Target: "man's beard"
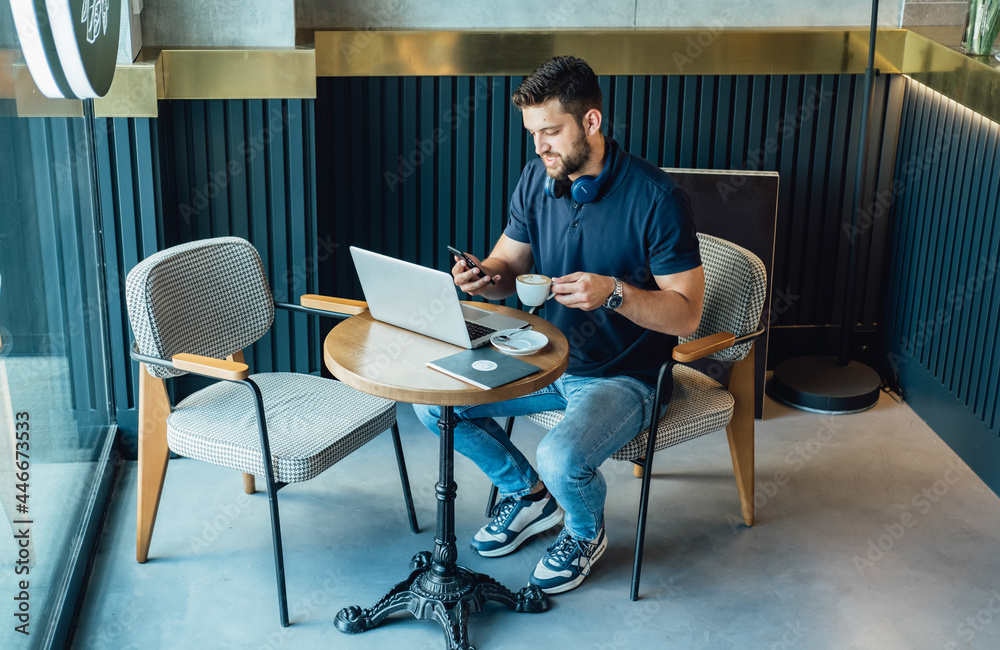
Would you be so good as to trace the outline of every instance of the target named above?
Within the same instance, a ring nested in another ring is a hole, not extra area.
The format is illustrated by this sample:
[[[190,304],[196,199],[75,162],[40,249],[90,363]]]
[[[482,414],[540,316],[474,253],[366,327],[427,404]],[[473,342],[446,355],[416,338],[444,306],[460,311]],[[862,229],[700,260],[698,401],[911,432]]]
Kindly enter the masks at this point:
[[[587,139],[583,130],[581,128],[578,139],[573,144],[570,152],[564,155],[558,154],[561,164],[546,169],[549,176],[557,180],[567,180],[570,174],[576,173],[586,165],[592,152],[592,147]]]

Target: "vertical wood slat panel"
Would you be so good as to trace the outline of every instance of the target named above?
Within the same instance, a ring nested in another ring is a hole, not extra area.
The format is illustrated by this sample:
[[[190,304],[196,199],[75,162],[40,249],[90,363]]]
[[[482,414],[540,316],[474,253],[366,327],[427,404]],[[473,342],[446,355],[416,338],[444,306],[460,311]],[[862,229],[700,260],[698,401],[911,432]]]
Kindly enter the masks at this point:
[[[957,279],[967,277],[970,257],[974,258],[974,250],[978,248],[978,240],[970,237],[970,222],[975,220],[975,213],[968,212],[968,198],[975,159],[970,160],[970,154],[974,154],[976,134],[972,133],[974,113],[963,111],[960,119],[961,143],[956,149],[956,160],[951,172],[959,180],[946,203],[945,215],[968,215],[970,219],[959,219],[949,218],[950,226],[946,243],[950,258],[946,267],[946,272],[951,281],[947,283],[949,287],[945,296],[945,304],[957,300],[962,300],[961,293],[965,290]],[[937,357],[935,361],[943,381],[950,391],[954,392],[952,381],[955,366],[961,362],[961,358],[957,333],[964,319],[946,321],[941,329],[943,345],[937,346]],[[970,241],[964,252],[956,249],[958,242]]]
[[[437,221],[437,208],[435,198],[435,175],[431,173],[420,174],[418,189],[418,217],[415,244],[419,263],[432,266],[438,257],[447,258],[447,249],[439,243]],[[419,109],[418,139],[414,144],[414,151],[419,153],[420,164],[434,167],[432,155],[436,154],[438,145],[434,130],[440,127],[434,116],[436,112],[436,79],[431,77],[421,77],[418,82],[420,100]]]
[[[276,299],[296,302],[299,294],[315,291],[319,239],[316,226],[314,133],[310,127],[315,102],[298,100],[162,102],[159,120],[99,120],[98,129],[108,132],[107,141],[97,146],[104,229],[114,237],[105,242],[108,294],[113,303],[111,328],[116,399],[119,414],[136,406],[136,377],[126,351],[131,335],[124,303],[124,276],[140,260],[161,249],[198,238],[231,235],[246,237],[256,246],[267,270]],[[309,326],[306,316],[279,313],[271,332],[253,346],[248,355],[255,371],[286,370],[317,372],[321,367],[318,329]],[[179,395],[200,384],[197,380],[181,381]],[[122,419],[128,435],[128,419]]]
[[[154,121],[142,118],[129,119],[100,119],[95,121],[96,142],[95,146],[98,169],[98,190],[104,234],[105,280],[108,299],[108,320],[111,345],[109,359],[113,381],[115,406],[120,428],[126,431],[133,425],[137,399],[138,374],[127,352],[132,336],[125,304],[125,281],[128,271],[142,259],[160,249],[159,235],[160,229],[156,212],[156,168],[154,156],[157,131]],[[125,441],[125,454],[135,450],[133,438]]]
[[[924,284],[928,279],[920,264],[927,260],[927,247],[930,240],[930,212],[920,208],[926,203],[932,176],[927,170],[922,169],[920,176],[925,182],[916,184],[915,202],[913,215],[916,226],[913,237],[913,243],[916,254],[911,260],[909,277],[915,279],[909,302],[906,308],[909,314],[923,313],[922,301],[928,294]],[[939,130],[938,115],[939,102],[932,102],[929,111],[922,110],[921,129],[917,131],[919,139],[916,153],[922,156],[931,149],[934,135]],[[903,318],[904,330],[901,341],[912,341],[915,353],[919,353],[919,348],[916,344],[918,323],[916,318]],[[917,86],[919,94],[926,95],[926,87]],[[915,183],[913,179],[907,179],[906,183]]]
[[[858,79],[852,76],[692,77],[599,77],[604,97],[605,127],[610,135],[662,166],[692,166],[781,171],[775,286],[796,297],[786,311],[775,315],[777,325],[839,325],[848,245],[841,224],[850,207],[856,157],[857,119],[861,99]],[[356,244],[446,270],[451,260],[439,250],[445,240],[479,255],[486,254],[505,223],[508,201],[525,160],[535,155],[508,97],[521,79],[437,77],[380,79],[388,93],[359,97],[347,79],[320,79],[320,111],[333,117],[325,138],[317,141],[318,167],[341,175],[344,139],[382,145],[357,151],[353,146],[350,165],[396,179],[361,192],[361,181],[341,184],[355,199],[321,199],[318,210],[331,213],[335,241],[344,246]],[[859,246],[867,254],[860,267],[879,277],[885,219],[879,219],[859,236]],[[858,278],[857,313],[863,325],[874,328],[880,293],[861,273]],[[872,149],[874,179],[869,192],[892,180],[877,175],[894,164],[894,152],[883,151],[876,137]],[[878,84],[875,119],[884,121],[888,83]],[[385,238],[371,235],[361,224],[378,224],[384,213],[389,221]],[[346,254],[335,265],[337,275],[354,273]],[[420,146],[440,128],[444,141],[420,150]],[[350,119],[359,102],[365,102],[360,113],[380,119]],[[357,283],[337,284],[358,291]]]
[[[952,206],[953,199],[959,195],[954,189],[946,186],[950,178],[961,177],[962,172],[960,168],[961,159],[959,155],[962,146],[954,146],[950,148],[948,158],[938,169],[937,198],[934,210],[939,228],[938,251],[934,258],[932,315],[947,309],[955,276],[952,266],[955,255],[956,230],[964,223],[964,219],[956,219]],[[946,333],[950,320],[940,321],[935,318],[932,322],[933,334],[938,344],[926,346],[927,353],[926,362],[935,374],[943,377],[944,370],[941,364],[939,352],[943,349],[947,349],[949,343]],[[965,112],[952,104],[949,108],[948,130],[961,138],[962,124]]]
[[[989,235],[984,233],[987,225],[984,218],[984,211],[979,204],[983,165],[992,165],[992,159],[984,157],[987,137],[982,124],[983,116],[973,115],[973,122],[971,128],[973,144],[968,154],[967,163],[969,172],[963,185],[962,204],[959,211],[967,209],[972,216],[969,233],[974,242],[971,254],[963,257],[960,276],[969,269],[977,269],[983,254],[988,249]],[[972,356],[980,356],[968,347],[969,341],[973,339],[979,322],[977,316],[981,307],[981,292],[971,297],[970,312],[971,318],[962,320],[958,325],[954,339],[953,353],[957,356],[948,378],[948,388],[968,406],[967,385],[967,377],[974,373]],[[981,160],[984,164],[976,164]]]
[[[988,375],[991,366],[990,362],[991,356],[984,351],[995,349],[997,331],[991,324],[996,322],[996,310],[1000,305],[1000,301],[990,292],[984,290],[977,298],[980,307],[973,312],[974,336],[970,338],[967,349],[967,357],[972,359],[971,369],[963,375],[960,393],[967,396],[964,403],[982,418],[983,392],[981,388],[984,383],[977,378]],[[979,210],[986,225],[982,250],[986,260],[997,259],[1000,230],[991,215],[996,214],[998,183],[1000,175],[1000,152],[996,135],[996,124],[984,120],[982,125],[985,155],[982,159],[986,161],[979,194]]]
[[[986,122],[983,127],[988,130],[987,137],[994,155],[993,164],[994,172],[991,177],[987,194],[989,198],[984,217],[992,224],[989,252],[986,262],[991,265],[992,277],[984,284],[983,293],[990,300],[989,316],[983,319],[987,342],[978,349],[985,357],[982,374],[975,376],[980,385],[977,387],[976,412],[984,421],[990,417],[991,427],[996,433],[996,392],[1000,382],[1000,331],[996,324],[1000,322],[1000,294],[995,266],[1000,258],[1000,227],[997,222],[1000,211],[1000,174],[995,173],[1000,165],[1000,127],[996,122]]]
[[[885,337],[907,356],[900,363],[915,363],[955,398],[955,408],[965,408],[976,415],[994,434],[998,434],[997,396],[1000,391],[1000,365],[996,348],[1000,331],[1000,284],[996,275],[1000,247],[1000,207],[996,198],[1000,187],[997,171],[1000,167],[1000,126],[913,81],[906,81],[896,167],[895,201],[891,218],[892,230],[888,235],[893,256],[886,268],[887,295]]]

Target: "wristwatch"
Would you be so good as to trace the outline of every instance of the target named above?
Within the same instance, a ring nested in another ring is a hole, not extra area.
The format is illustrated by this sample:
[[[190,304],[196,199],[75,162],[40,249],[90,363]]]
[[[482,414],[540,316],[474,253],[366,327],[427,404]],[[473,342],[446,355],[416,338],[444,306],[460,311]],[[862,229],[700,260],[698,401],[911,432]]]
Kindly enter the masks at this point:
[[[605,308],[614,310],[620,308],[623,302],[623,284],[617,277],[613,277],[615,284],[614,290],[603,305]]]

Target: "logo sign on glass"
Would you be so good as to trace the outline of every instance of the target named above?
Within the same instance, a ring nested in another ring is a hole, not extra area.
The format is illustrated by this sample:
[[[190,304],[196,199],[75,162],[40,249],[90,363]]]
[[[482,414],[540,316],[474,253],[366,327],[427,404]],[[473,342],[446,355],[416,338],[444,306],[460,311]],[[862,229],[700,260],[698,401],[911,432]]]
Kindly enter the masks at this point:
[[[47,97],[79,99],[102,97],[106,94],[114,77],[119,41],[122,0],[10,0],[13,15],[22,51],[29,70],[39,90]]]

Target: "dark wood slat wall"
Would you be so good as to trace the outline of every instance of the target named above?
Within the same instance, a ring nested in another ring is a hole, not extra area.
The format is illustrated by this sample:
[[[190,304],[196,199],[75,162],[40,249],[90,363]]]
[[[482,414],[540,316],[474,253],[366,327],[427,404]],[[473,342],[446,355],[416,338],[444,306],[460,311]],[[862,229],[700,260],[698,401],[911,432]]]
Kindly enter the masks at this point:
[[[522,79],[505,77],[388,77],[371,79],[325,78],[318,80],[317,112],[326,118],[316,142],[319,210],[339,251],[353,244],[445,270],[451,262],[444,245],[449,243],[484,256],[504,228],[508,200],[533,147],[508,99]],[[786,299],[773,321],[778,328],[840,325],[849,238],[841,226],[853,192],[861,79],[850,75],[817,76],[691,77],[627,76],[601,77],[606,130],[629,150],[662,166],[780,171],[781,176],[774,286]],[[871,174],[865,192],[887,192],[891,188],[900,97],[886,77],[879,77],[872,120]],[[860,324],[873,330],[878,319],[885,220],[879,220],[858,234],[860,258],[855,313]],[[321,290],[338,295],[361,298],[349,256],[338,255],[321,271]]]
[[[1000,331],[1000,285],[997,281],[1000,253],[1000,125],[947,99],[919,83],[908,81],[903,104],[897,162],[897,185],[891,218],[884,335],[890,344],[890,365],[900,374],[903,387],[926,392],[928,384],[940,394],[933,405],[919,399],[912,404],[916,411],[962,409],[973,415],[995,438],[1000,432],[997,403],[1000,386],[1000,349],[997,344]]]
[[[317,221],[314,102],[306,100],[161,101],[159,119],[98,119],[98,130],[108,135],[96,142],[108,288],[111,348],[116,408],[127,454],[134,449],[136,431],[137,369],[126,354],[132,335],[125,304],[125,277],[138,261],[163,248],[201,238],[234,235],[250,239],[262,256],[276,300],[296,302],[300,294],[318,292],[319,264],[331,253],[330,242],[320,240]],[[272,331],[246,352],[255,371],[319,372],[322,363],[320,325],[301,314],[277,313]],[[175,385],[177,398],[202,384],[198,379],[184,378]]]

